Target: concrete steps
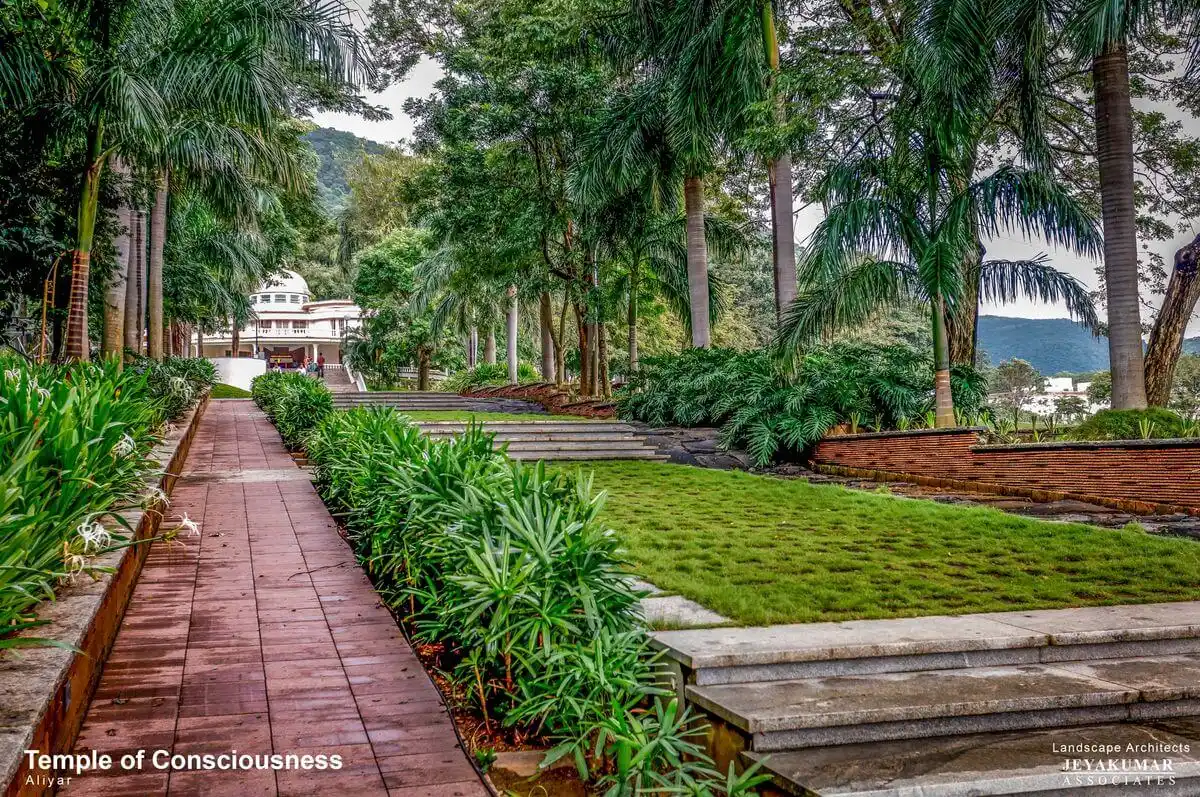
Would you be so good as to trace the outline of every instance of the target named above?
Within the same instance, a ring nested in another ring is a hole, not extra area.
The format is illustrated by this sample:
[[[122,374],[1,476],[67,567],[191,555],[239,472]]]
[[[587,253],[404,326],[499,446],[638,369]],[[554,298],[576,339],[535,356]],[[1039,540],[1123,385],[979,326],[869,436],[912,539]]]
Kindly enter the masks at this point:
[[[963,797],[969,795],[1063,794],[1184,797],[1200,794],[1200,719],[1186,718],[1135,723],[1114,723],[1072,728],[990,733],[922,740],[918,745],[910,742],[869,743],[765,754],[751,753],[746,757],[763,762],[764,770],[774,776],[774,785],[786,794],[848,797]],[[1109,758],[1116,764],[1109,770]]]
[[[628,459],[663,461],[668,459],[646,440],[645,436],[631,426],[622,423],[582,421],[505,421],[491,422],[483,420],[484,428],[495,435],[495,442],[506,446],[508,455],[517,460],[587,460]],[[418,422],[418,426],[434,439],[444,439],[463,432],[468,424],[460,422]]]
[[[726,749],[714,751],[719,759],[771,757],[767,764],[781,790],[797,794],[882,795],[1088,794],[1097,784],[1061,782],[1051,789],[1055,771],[1070,755],[1022,745],[1034,733],[1060,744],[1073,743],[1090,734],[1115,737],[1158,734],[1168,721],[1196,736],[1200,720],[1200,602],[1177,603],[751,628],[726,628],[657,632],[653,639],[675,666],[684,697],[713,718]],[[1200,795],[1200,762],[1174,757],[1191,768],[1183,794]],[[996,747],[994,762],[980,752]],[[1083,752],[1078,759],[1110,758]],[[1190,751],[1200,755],[1200,737]]]
[[[546,411],[538,404],[514,399],[500,398],[470,398],[451,393],[407,391],[390,391],[386,392],[348,393],[335,393],[333,399],[335,407],[341,409],[363,406],[390,406],[401,410],[424,411],[461,411],[527,413],[542,414]]]

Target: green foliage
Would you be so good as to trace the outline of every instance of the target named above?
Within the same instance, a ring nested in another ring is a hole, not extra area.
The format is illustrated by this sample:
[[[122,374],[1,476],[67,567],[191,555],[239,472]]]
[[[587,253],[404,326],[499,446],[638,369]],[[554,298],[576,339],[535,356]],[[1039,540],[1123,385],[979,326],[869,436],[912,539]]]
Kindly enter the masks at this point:
[[[255,402],[274,422],[287,446],[293,449],[302,447],[308,434],[328,415],[333,412],[332,394],[323,382],[296,371],[270,371],[253,379],[251,383],[251,396]]]
[[[1070,439],[1084,441],[1158,439],[1176,439],[1190,436],[1190,427],[1186,420],[1173,411],[1161,408],[1149,408],[1144,410],[1102,410],[1076,427],[1070,434]]]
[[[210,393],[210,397],[214,399],[226,399],[251,398],[251,392],[238,387],[221,383],[214,385]]]
[[[764,351],[741,353],[723,349],[693,350],[680,355],[646,359],[640,371],[618,397],[619,415],[657,425],[720,426],[723,445],[744,448],[761,467],[785,451],[799,452],[839,424],[856,419],[878,429],[890,429],[922,419],[932,406],[933,374],[930,358],[902,345],[879,346],[857,343],[837,343],[813,349],[797,360],[794,368],[785,368]],[[956,404],[966,414],[977,412],[985,395],[984,379],[973,369],[956,367],[951,374]]]
[[[453,374],[441,383],[440,390],[458,393],[486,386],[499,386],[509,384],[508,375],[508,367],[506,363],[484,364],[477,365],[474,369],[464,369]],[[518,365],[518,384],[533,383],[542,380],[538,371],[533,365],[521,361]]]
[[[168,357],[161,362],[138,356],[129,367],[136,373],[144,374],[150,394],[162,401],[164,413],[168,419],[175,419],[196,403],[202,393],[209,389],[216,383],[217,373],[214,364],[203,358]]]
[[[442,646],[440,667],[463,702],[491,721],[563,742],[549,758],[571,753],[585,777],[617,772],[613,794],[626,794],[634,779],[647,784],[659,778],[719,784],[717,773],[705,768],[703,756],[685,764],[678,753],[700,754],[687,740],[699,732],[690,718],[656,699],[662,694],[653,684],[658,667],[638,618],[638,598],[625,573],[618,540],[599,519],[604,496],[593,494],[589,478],[516,463],[494,448],[492,436],[476,425],[449,441],[431,441],[401,414],[390,408],[362,408],[329,414],[306,440],[321,495],[346,521],[351,543],[387,604],[407,620],[417,641]],[[631,760],[639,762],[636,771],[625,769]]]
[[[151,451],[158,440],[156,432],[165,418],[163,398],[155,395],[146,375],[133,368],[121,369],[115,361],[71,367],[34,367],[5,358],[0,383],[0,539],[0,649],[16,643],[3,636],[35,624],[30,611],[39,601],[53,598],[56,586],[93,570],[90,558],[126,538],[114,513],[138,503],[152,469]]]

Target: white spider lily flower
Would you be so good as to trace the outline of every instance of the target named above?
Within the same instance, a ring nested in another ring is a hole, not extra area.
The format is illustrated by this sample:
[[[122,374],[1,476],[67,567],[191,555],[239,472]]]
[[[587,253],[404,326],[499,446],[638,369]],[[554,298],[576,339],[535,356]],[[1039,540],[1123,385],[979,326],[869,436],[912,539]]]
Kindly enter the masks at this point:
[[[200,533],[200,528],[197,522],[189,518],[185,511],[179,527],[187,532],[187,536],[192,537],[198,536]]]
[[[6,378],[7,379],[15,381],[18,381],[21,375],[19,369],[6,369],[4,373]]]
[[[170,507],[170,500],[168,495],[158,486],[153,486],[148,491],[143,500],[142,505],[143,509],[159,505],[163,508]]]
[[[122,458],[131,455],[136,449],[136,444],[131,436],[127,434],[123,434],[121,439],[114,448],[115,453]]]
[[[75,529],[83,541],[83,553],[96,553],[108,547],[112,542],[112,535],[99,521],[93,521],[89,516]]]

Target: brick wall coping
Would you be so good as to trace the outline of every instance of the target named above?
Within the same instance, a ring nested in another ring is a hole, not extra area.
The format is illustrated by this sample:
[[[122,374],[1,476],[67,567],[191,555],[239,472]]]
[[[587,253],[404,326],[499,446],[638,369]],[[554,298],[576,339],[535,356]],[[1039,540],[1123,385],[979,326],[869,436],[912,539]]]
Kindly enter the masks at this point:
[[[1138,449],[1144,450],[1184,448],[1185,447],[1200,447],[1200,438],[1165,438],[1163,439],[1133,440],[1083,441],[1056,441],[1003,444],[981,444],[972,447],[972,451],[984,452],[993,451],[1026,451],[1087,450]]]
[[[987,427],[950,427],[945,428],[884,431],[880,432],[868,432],[853,434],[843,434],[826,436],[817,442],[834,442],[846,440],[881,439],[971,433],[979,434],[987,431]]]
[[[55,598],[37,605],[35,614],[45,623],[17,635],[49,639],[76,649],[48,646],[21,648],[0,652],[0,784],[7,796],[44,794],[49,787],[24,785],[26,770],[25,748],[55,754],[72,750],[101,669],[110,649],[149,548],[146,544],[128,545],[94,558],[92,566],[112,568],[113,572],[97,574],[97,578],[84,577],[57,591]],[[161,472],[147,476],[147,490],[157,486],[169,495],[181,471],[190,444],[209,398],[207,392],[196,406],[175,423],[151,455]],[[131,539],[143,540],[156,535],[164,507],[160,505],[145,509],[135,508],[119,513],[134,531]]]

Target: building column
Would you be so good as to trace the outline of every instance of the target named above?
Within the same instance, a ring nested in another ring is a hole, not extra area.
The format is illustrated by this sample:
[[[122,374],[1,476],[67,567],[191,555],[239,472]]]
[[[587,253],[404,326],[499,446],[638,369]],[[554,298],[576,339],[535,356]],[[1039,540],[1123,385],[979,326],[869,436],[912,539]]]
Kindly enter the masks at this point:
[[[311,359],[314,361],[318,358],[318,344],[313,342],[312,346],[312,350]]]

